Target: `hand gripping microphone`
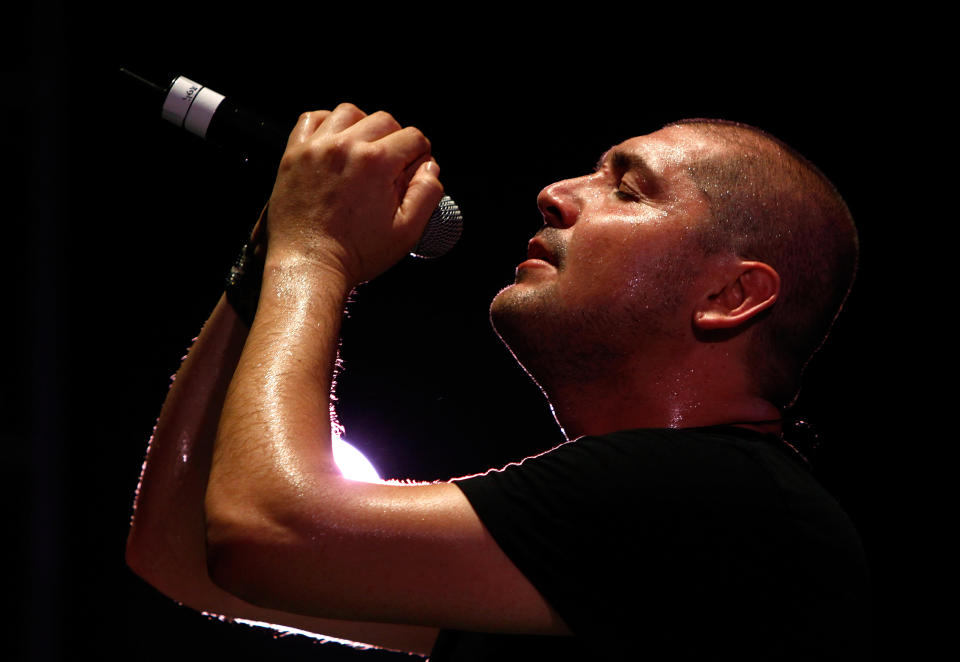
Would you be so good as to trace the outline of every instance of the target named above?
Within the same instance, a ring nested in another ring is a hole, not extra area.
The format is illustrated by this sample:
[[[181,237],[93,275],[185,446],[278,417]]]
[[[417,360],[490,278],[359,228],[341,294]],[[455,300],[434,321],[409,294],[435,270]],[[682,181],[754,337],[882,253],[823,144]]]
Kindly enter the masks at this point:
[[[235,148],[244,153],[256,153],[278,164],[285,147],[288,133],[251,111],[238,105],[223,95],[183,76],[176,76],[165,88],[125,69],[120,69],[123,73],[162,100],[162,118],[214,144]],[[429,220],[421,238],[411,255],[428,258],[444,255],[457,243],[462,231],[462,218],[459,208],[449,196],[444,196]]]

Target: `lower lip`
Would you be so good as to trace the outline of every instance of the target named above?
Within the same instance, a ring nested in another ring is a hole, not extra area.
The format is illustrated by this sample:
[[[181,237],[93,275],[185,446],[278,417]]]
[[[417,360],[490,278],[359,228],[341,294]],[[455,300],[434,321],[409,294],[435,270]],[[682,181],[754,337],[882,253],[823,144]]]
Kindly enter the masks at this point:
[[[519,264],[516,268],[515,277],[518,284],[523,279],[527,279],[538,271],[549,270],[556,270],[553,265],[543,260],[537,259],[529,259]]]
[[[542,268],[546,267],[553,268],[555,267],[551,264],[541,259],[528,259],[521,263],[517,266],[517,270],[529,268]]]

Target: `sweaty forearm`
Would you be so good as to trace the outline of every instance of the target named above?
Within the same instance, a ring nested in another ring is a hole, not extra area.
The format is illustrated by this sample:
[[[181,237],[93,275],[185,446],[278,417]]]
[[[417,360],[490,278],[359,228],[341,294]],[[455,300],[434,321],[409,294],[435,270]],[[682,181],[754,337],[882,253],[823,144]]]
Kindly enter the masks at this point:
[[[200,609],[209,609],[213,605],[203,604],[203,586],[211,586],[206,571],[205,536],[203,502],[211,459],[214,438],[226,392],[247,335],[247,329],[227,302],[222,297],[175,375],[149,445],[137,492],[132,523],[127,542],[127,561],[134,571],[170,597]]]
[[[207,492],[208,540],[213,551],[239,527],[289,521],[290,511],[304,491],[318,488],[324,477],[336,477],[339,473],[333,460],[330,413],[330,390],[339,341],[340,319],[350,288],[349,281],[338,271],[296,254],[268,255],[258,313],[228,391],[221,418]]]

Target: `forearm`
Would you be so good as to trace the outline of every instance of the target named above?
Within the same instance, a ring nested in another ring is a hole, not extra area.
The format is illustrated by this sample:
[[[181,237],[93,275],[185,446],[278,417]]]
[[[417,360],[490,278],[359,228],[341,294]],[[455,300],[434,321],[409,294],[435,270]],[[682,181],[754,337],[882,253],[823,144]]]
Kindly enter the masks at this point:
[[[313,514],[295,512],[297,501],[307,491],[324,489],[323,480],[340,478],[332,455],[330,393],[338,347],[341,316],[351,286],[342,273],[296,254],[268,254],[258,313],[226,396],[218,432],[207,495],[208,539],[214,551],[235,532],[234,526],[246,527],[255,521],[268,527],[302,514],[308,520]]]
[[[135,572],[170,597],[200,609],[210,609],[210,604],[199,604],[203,586],[210,586],[206,570],[205,533],[203,502],[210,466],[215,434],[227,389],[240,356],[248,330],[227,302],[221,298],[183,362],[172,383],[149,445],[136,496],[132,523],[127,542],[126,560]]]

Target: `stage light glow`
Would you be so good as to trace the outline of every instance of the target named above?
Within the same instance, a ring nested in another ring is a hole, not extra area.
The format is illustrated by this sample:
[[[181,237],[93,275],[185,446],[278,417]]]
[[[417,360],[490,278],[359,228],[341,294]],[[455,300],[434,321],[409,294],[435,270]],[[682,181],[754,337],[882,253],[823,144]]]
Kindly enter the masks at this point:
[[[378,473],[370,461],[356,448],[341,438],[334,436],[333,441],[333,451],[334,459],[343,476],[348,479],[365,482],[382,482]]]

